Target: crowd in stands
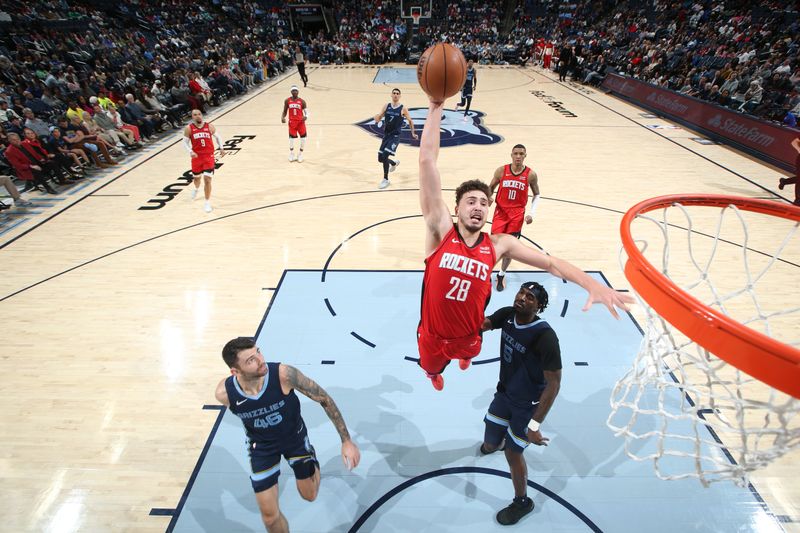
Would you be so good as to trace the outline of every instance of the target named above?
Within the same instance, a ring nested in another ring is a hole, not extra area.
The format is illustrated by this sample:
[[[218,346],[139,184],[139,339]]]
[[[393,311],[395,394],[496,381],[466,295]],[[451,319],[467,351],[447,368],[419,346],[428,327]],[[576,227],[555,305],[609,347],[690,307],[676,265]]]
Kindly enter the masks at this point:
[[[567,3],[556,0],[484,0],[433,0],[431,15],[417,27],[401,16],[399,3],[386,0],[321,1],[336,23],[330,31],[293,28],[287,3],[274,0],[158,0],[154,1],[44,0],[35,2],[5,3],[0,17],[0,175],[15,175],[29,186],[46,190],[81,177],[87,170],[110,165],[168,129],[182,127],[191,108],[203,109],[244,93],[293,65],[295,40],[299,41],[308,61],[326,64],[353,62],[372,64],[405,61],[411,47],[442,39],[459,45],[467,57],[481,64],[525,63],[542,60],[543,43],[550,43],[555,51],[552,66],[563,80],[569,73],[576,82],[599,84],[608,72],[616,72],[737,110],[795,126],[800,109],[800,73],[798,66],[800,26],[797,13],[778,0],[765,0],[756,5],[745,0],[577,0]]]
[[[192,108],[203,109],[247,92],[253,87],[286,70],[292,61],[285,8],[263,9],[259,4],[243,0],[204,4],[187,0],[164,0],[157,2],[124,1],[112,3],[51,0],[9,5],[0,15],[0,101],[0,175],[13,176],[25,183],[25,190],[34,188],[51,193],[94,170],[117,164],[119,159],[157,138],[164,131],[183,127]]]
[[[570,72],[574,80],[589,83],[599,83],[608,71],[616,72],[736,110],[793,126],[800,111],[800,71],[798,67],[800,24],[797,11],[786,3],[772,0],[755,4],[744,0],[702,0],[680,1],[671,0],[612,2],[608,0],[575,0],[567,12],[558,2],[529,2],[526,14],[512,33],[525,37],[528,44],[536,37],[553,41],[560,61],[552,63],[555,68]]]

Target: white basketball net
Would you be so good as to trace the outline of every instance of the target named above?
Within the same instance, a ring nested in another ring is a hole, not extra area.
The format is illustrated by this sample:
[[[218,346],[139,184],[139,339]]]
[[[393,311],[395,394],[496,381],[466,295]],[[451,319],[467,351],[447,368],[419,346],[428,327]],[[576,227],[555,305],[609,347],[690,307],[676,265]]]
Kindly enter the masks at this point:
[[[657,475],[664,480],[697,477],[704,484],[730,479],[742,486],[748,482],[748,473],[765,466],[800,444],[800,401],[748,376],[693,342],[655,313],[645,300],[637,298],[645,315],[644,337],[632,368],[618,381],[611,395],[612,410],[607,422],[617,436],[624,436],[626,454],[638,461],[653,460]],[[675,205],[638,216],[631,229],[637,245],[648,260],[679,287],[707,305],[786,344],[799,347],[800,297],[797,281],[800,247],[797,222],[744,211],[732,206],[721,209]],[[661,243],[647,255],[648,242]],[[774,300],[790,302],[789,307],[774,304]]]

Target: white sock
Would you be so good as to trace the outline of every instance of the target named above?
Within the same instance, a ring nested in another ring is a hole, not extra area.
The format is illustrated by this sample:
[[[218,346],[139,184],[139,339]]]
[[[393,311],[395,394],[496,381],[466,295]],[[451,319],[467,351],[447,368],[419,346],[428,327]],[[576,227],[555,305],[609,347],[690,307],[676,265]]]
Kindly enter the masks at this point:
[[[501,269],[498,274],[500,276],[504,276],[506,275],[506,271]]]
[[[300,150],[302,151],[304,149],[306,138],[300,138]]]
[[[294,149],[294,145],[295,139],[290,137],[289,144],[290,151],[293,151]]]

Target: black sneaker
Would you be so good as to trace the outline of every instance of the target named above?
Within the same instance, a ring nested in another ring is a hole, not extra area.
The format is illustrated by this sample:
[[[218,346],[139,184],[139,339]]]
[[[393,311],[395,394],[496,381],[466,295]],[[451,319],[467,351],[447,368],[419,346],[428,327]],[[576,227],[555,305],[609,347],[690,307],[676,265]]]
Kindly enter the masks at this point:
[[[500,292],[504,290],[505,286],[504,276],[502,276],[498,274],[497,277],[496,289],[499,293]]]
[[[785,180],[784,178],[780,178],[778,188],[781,190],[783,190],[785,186]]]
[[[534,508],[534,503],[531,498],[527,498],[527,503],[519,503],[516,499],[508,506],[497,513],[496,518],[501,525],[513,525],[515,524],[526,515],[530,513]]]

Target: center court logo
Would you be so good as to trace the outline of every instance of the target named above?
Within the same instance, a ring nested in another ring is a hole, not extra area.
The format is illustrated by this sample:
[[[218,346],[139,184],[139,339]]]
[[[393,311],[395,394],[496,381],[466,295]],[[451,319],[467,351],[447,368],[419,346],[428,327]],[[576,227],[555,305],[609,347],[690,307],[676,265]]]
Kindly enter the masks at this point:
[[[463,111],[443,110],[444,118],[441,124],[441,147],[449,147],[470,144],[488,145],[500,142],[503,138],[490,132],[483,124],[484,113],[477,111],[470,110],[465,118]],[[420,136],[427,117],[428,108],[417,107],[419,108],[407,108],[417,131]],[[357,123],[356,125],[377,137],[382,138],[383,134],[383,125],[378,125],[370,118]],[[411,145],[413,140],[408,125],[404,124],[400,138],[401,143]]]

